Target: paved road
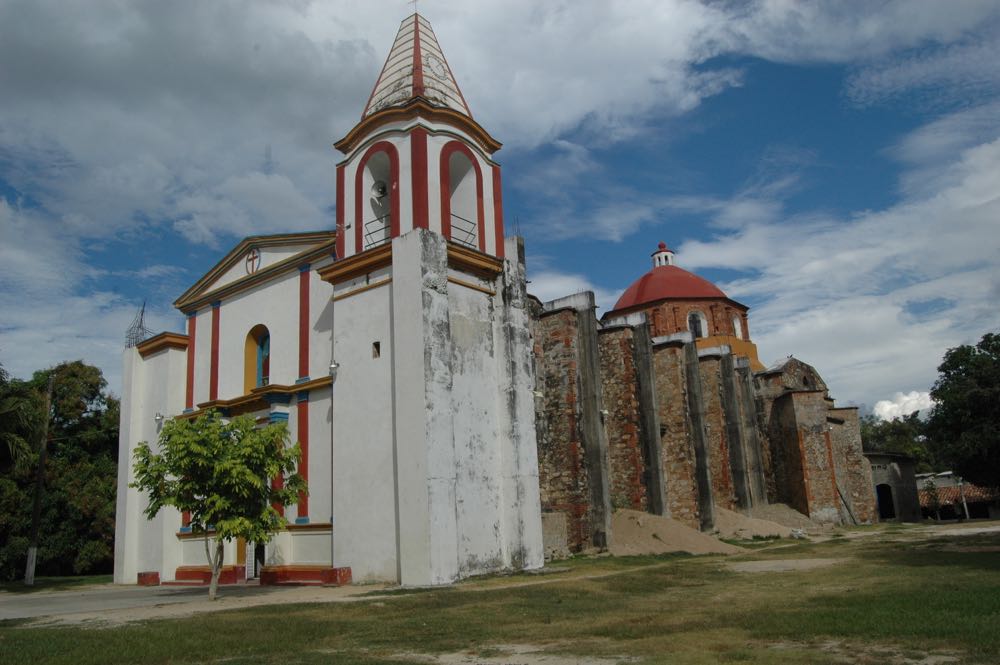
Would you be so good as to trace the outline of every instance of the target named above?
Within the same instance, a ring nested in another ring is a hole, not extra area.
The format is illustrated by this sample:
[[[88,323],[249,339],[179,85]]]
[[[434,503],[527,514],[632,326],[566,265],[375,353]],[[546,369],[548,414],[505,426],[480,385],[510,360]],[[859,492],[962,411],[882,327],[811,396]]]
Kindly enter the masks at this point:
[[[208,593],[206,587],[145,587],[101,585],[74,590],[24,593],[0,592],[0,620],[44,617],[107,610],[117,610],[204,601]],[[281,587],[239,586],[220,587],[219,596],[226,598],[266,595],[281,592]]]

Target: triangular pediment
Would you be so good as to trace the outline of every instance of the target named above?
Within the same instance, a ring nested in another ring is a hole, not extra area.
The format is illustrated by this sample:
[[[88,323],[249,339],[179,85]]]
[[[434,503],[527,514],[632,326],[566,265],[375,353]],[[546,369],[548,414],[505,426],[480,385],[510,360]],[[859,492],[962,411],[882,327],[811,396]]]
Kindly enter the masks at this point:
[[[333,255],[336,235],[334,231],[321,231],[263,236],[253,236],[245,238],[232,249],[209,271],[174,302],[176,308],[187,311],[222,298],[236,290],[261,282],[288,271],[297,270],[302,264],[315,262]]]

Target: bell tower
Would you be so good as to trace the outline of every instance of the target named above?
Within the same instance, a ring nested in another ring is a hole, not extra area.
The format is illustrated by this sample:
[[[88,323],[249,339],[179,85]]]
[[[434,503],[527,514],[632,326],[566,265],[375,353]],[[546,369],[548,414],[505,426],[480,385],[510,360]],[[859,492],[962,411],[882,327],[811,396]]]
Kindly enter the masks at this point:
[[[502,569],[537,568],[543,561],[533,387],[534,377],[522,246],[518,238],[504,239],[499,166],[491,158],[501,146],[474,120],[427,20],[415,13],[404,20],[358,124],[335,145],[346,157],[337,166],[337,259],[317,271],[331,286],[331,515],[334,561],[341,567],[350,567],[355,581],[396,580],[403,584],[435,584]]]
[[[346,155],[336,169],[338,258],[346,258],[376,248],[418,227],[441,234],[450,242],[501,259],[504,255],[500,166],[491,157],[502,145],[475,121],[427,19],[415,13],[402,22],[387,59],[357,125],[334,146]]]

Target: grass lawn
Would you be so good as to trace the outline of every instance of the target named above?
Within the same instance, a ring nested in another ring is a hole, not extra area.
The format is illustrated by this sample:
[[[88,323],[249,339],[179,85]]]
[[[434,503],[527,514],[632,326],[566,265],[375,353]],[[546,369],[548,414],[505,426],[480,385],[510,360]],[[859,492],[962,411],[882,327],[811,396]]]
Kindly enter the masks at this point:
[[[824,543],[780,542],[733,557],[643,557],[575,559],[558,564],[569,569],[549,575],[480,578],[449,588],[366,597],[360,602],[262,607],[107,628],[0,626],[0,661],[6,665],[138,663],[321,663],[344,664],[413,663],[405,654],[472,653],[472,663],[523,665],[539,661],[526,654],[508,654],[504,645],[531,644],[554,654],[602,659],[608,662],[693,664],[710,663],[1000,663],[1000,534],[952,538],[914,538],[907,529],[882,529],[877,536],[832,539]],[[726,564],[758,560],[760,566],[791,567],[784,559],[836,559],[825,567],[781,572],[735,572]],[[950,660],[924,660],[928,655],[947,656]]]

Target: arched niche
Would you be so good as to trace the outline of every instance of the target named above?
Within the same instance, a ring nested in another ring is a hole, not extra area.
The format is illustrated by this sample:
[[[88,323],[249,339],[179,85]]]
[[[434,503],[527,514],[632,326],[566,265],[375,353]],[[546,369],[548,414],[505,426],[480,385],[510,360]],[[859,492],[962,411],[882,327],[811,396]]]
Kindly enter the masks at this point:
[[[476,156],[466,145],[458,141],[451,141],[443,147],[440,162],[440,179],[442,220],[441,225],[443,233],[448,239],[485,252],[485,232],[482,171]]]
[[[250,393],[253,388],[268,385],[270,378],[270,334],[266,326],[258,324],[249,331],[246,337],[244,351],[244,394]]]
[[[399,198],[398,175],[399,171],[398,152],[394,145],[386,141],[380,141],[369,148],[359,162],[355,179],[355,253],[384,244],[399,234]]]
[[[695,339],[704,338],[710,335],[707,318],[704,313],[698,310],[693,310],[688,313],[688,329],[692,334]]]

